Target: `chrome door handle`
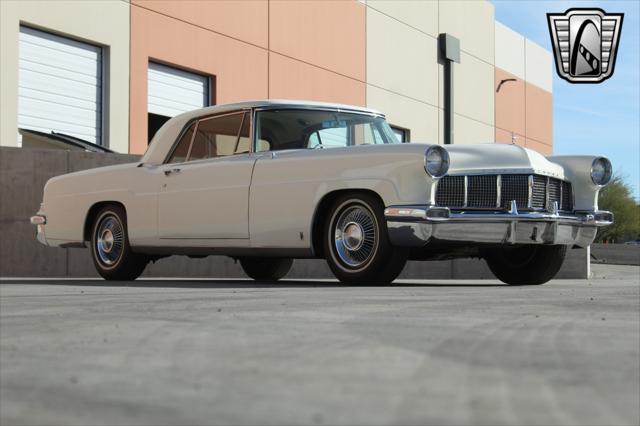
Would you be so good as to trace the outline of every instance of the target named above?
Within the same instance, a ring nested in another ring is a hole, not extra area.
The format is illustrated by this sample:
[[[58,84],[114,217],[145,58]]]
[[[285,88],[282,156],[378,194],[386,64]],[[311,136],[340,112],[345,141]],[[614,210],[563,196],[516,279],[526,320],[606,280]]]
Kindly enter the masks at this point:
[[[174,174],[180,173],[181,169],[177,168],[173,168],[175,169],[165,170],[164,173],[167,177],[168,175],[176,173]]]

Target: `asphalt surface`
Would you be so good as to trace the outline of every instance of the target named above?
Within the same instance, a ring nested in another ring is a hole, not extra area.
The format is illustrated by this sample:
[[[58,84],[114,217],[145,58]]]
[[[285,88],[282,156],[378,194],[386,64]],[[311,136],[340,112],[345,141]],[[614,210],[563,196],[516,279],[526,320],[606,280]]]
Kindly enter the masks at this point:
[[[334,282],[288,281],[271,285],[242,280],[145,280],[118,287],[96,280],[3,280],[0,284],[0,424],[527,424],[607,424],[640,424],[640,267],[595,265],[596,280],[556,280],[539,287],[507,287],[496,281],[403,281],[391,287],[343,287]]]

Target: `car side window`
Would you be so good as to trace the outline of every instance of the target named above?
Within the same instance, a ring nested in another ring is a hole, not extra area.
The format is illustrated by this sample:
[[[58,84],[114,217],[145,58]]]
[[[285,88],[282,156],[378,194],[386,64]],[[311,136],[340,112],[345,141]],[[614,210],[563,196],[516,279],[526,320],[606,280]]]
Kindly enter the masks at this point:
[[[167,163],[180,163],[186,161],[194,130],[196,123],[192,123],[189,127],[184,133],[170,157]]]
[[[347,126],[343,127],[339,127],[322,129],[315,132],[309,137],[308,148],[315,148],[321,145],[323,147],[343,147],[348,146],[349,136]]]
[[[188,161],[233,155],[241,148],[248,149],[249,142],[241,142],[242,136],[240,132],[242,126],[244,130],[243,121],[244,113],[238,113],[217,117],[207,118],[199,121],[195,131],[195,135],[189,156]],[[249,136],[247,131],[246,139]]]
[[[251,148],[250,127],[250,114],[245,112],[242,125],[234,153],[236,154],[249,153]]]
[[[257,111],[255,125],[256,143],[255,152],[301,149],[309,149],[343,147],[367,144],[399,143],[397,139],[383,117],[373,115],[347,112],[318,110],[277,109]]]

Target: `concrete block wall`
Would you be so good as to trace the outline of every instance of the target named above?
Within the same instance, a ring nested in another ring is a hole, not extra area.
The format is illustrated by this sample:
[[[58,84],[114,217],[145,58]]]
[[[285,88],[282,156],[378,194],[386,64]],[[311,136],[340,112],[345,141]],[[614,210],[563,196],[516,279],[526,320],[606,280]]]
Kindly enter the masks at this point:
[[[42,192],[47,179],[65,173],[103,166],[137,161],[139,157],[132,155],[90,153],[77,151],[43,150],[0,147],[0,237],[0,277],[97,277],[88,249],[68,249],[45,247],[36,241],[34,227],[29,222],[29,217],[37,211],[42,198]],[[150,265],[143,276],[152,277],[189,277],[236,278],[245,277],[240,267],[232,259],[217,256],[194,260],[183,256],[174,256]],[[494,278],[483,260],[462,259],[451,261],[421,262],[409,262],[401,278],[457,279],[477,279]],[[333,278],[324,260],[297,260],[288,277],[293,278]],[[561,278],[586,278],[588,257],[585,250],[572,250],[560,274]]]

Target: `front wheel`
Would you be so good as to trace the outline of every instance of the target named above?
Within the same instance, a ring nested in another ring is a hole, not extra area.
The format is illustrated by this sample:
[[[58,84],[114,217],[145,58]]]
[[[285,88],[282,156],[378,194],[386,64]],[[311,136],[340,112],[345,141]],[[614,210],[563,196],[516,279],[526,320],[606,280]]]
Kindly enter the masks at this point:
[[[408,253],[406,249],[392,246],[389,239],[383,212],[384,208],[380,200],[368,193],[355,193],[341,196],[335,201],[324,230],[324,253],[329,266],[334,274],[341,282],[358,285],[367,284],[387,284],[393,281],[400,273],[406,263]]]
[[[93,224],[91,238],[91,251],[94,264],[98,273],[106,280],[123,281],[135,280],[144,270],[149,260],[144,255],[133,253],[129,244],[125,211],[121,206],[113,205],[104,207],[98,211]]]
[[[487,252],[484,257],[490,269],[499,280],[511,285],[536,285],[543,284],[554,278],[559,271],[563,263],[567,250],[567,246],[559,245],[548,246],[542,245],[527,245],[519,247],[495,249]]]
[[[288,273],[291,268],[293,263],[293,259],[287,258],[269,258],[245,257],[239,259],[241,265],[245,273],[251,278],[258,281],[276,281],[284,277]]]

